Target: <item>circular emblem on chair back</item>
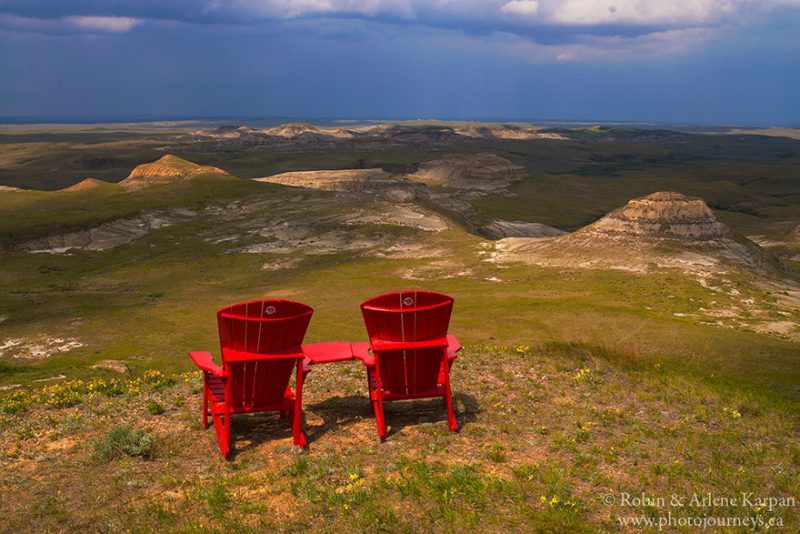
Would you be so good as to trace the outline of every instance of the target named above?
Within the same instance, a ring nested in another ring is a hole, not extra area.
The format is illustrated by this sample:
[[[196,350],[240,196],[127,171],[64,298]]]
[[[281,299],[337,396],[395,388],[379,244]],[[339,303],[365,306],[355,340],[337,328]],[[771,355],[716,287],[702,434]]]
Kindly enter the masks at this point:
[[[277,299],[257,300],[235,304],[222,309],[217,312],[221,346],[233,350],[255,353],[262,353],[278,351],[301,344],[313,312],[312,308],[297,301]]]
[[[429,291],[402,291],[378,296],[368,300],[361,305],[362,312],[370,338],[386,341],[419,341],[446,336],[453,305],[453,298],[440,293]]]

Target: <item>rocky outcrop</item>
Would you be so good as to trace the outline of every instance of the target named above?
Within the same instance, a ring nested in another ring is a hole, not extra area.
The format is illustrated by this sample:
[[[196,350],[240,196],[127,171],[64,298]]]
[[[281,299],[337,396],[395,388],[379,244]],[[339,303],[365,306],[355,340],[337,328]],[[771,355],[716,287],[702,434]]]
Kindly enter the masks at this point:
[[[231,177],[226,171],[213,166],[202,166],[173,155],[166,155],[153,163],[139,165],[133,170],[128,177],[119,183],[122,187],[128,190],[137,190],[154,185],[175,182],[190,179],[203,175],[215,175]]]
[[[503,190],[511,183],[525,177],[525,168],[493,153],[479,153],[477,154],[447,154],[438,159],[426,162],[420,165],[413,176],[422,182],[431,185],[441,185],[485,194],[491,192]]]
[[[674,240],[684,242],[707,241],[732,238],[730,231],[725,224],[719,221],[714,213],[702,199],[688,196],[674,192],[659,192],[629,201],[627,205],[614,211],[592,224],[573,234],[575,239],[586,238],[619,237],[640,240]]]
[[[195,216],[195,212],[183,209],[178,209],[167,212],[154,212],[144,213],[136,217],[123,218],[107,222],[90,229],[55,235],[34,240],[24,244],[19,248],[31,253],[39,253],[60,254],[76,249],[98,251],[108,250],[131,242],[144,236],[154,230],[172,225]]]

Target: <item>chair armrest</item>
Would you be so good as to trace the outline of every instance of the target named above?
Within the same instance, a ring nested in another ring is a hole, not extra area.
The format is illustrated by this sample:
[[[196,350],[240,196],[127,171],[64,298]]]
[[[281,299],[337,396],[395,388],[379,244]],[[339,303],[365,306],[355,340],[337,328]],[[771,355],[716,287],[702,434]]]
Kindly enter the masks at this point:
[[[230,362],[237,362],[254,361],[276,359],[290,359],[288,358],[303,359],[305,356],[300,345],[283,350],[265,353],[257,353],[242,351],[226,348],[222,348],[223,360]]]
[[[374,357],[370,351],[370,344],[367,342],[357,342],[350,344],[352,353],[355,359],[361,360],[366,366],[375,366],[375,361]]]
[[[455,336],[451,334],[447,334],[448,348],[448,359],[453,359],[457,358],[458,352],[462,349],[462,345],[460,344]]]
[[[213,357],[210,353],[202,351],[193,351],[188,354],[198,368],[215,376],[222,378],[226,376],[223,368],[217,365],[213,361]]]
[[[375,339],[371,340],[371,346],[374,351],[408,350],[430,348],[443,348],[448,347],[449,343],[446,337],[437,338],[421,341],[406,342],[400,341],[386,341]]]

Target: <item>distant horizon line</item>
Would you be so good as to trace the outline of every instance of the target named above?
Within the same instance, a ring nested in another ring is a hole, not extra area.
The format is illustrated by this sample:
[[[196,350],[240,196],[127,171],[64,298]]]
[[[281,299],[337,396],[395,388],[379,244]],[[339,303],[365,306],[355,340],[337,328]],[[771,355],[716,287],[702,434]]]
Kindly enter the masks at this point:
[[[219,116],[193,116],[135,117],[111,116],[100,118],[92,118],[63,115],[55,116],[0,116],[0,126],[13,125],[91,125],[114,124],[148,124],[168,122],[196,122],[233,123],[242,124],[248,121],[259,122],[273,122],[277,124],[297,122],[316,124],[347,123],[416,122],[444,122],[508,123],[591,125],[677,126],[699,128],[703,127],[724,128],[800,128],[800,124],[760,123],[751,122],[725,123],[678,121],[663,121],[639,119],[634,120],[616,119],[574,119],[499,117],[442,118],[426,117],[411,118],[387,117],[306,117],[284,116],[241,116],[237,115]]]

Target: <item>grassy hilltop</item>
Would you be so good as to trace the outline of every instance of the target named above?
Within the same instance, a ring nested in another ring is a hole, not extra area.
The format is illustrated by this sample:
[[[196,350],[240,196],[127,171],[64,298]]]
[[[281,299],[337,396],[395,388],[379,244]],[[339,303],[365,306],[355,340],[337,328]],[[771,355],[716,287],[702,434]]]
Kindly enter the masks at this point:
[[[712,493],[721,497],[749,490],[765,496],[800,496],[797,412],[800,396],[800,312],[793,305],[800,218],[800,142],[781,138],[612,130],[558,131],[566,139],[440,139],[427,146],[414,136],[428,135],[427,125],[412,125],[389,141],[337,138],[315,151],[315,140],[194,138],[189,131],[74,132],[1,134],[0,184],[31,189],[0,192],[0,465],[2,494],[20,496],[0,503],[7,530],[300,530],[416,531],[433,520],[443,530],[619,531],[620,516],[660,517],[668,511],[644,505],[628,508],[603,504],[603,495]],[[367,400],[364,371],[354,363],[314,368],[305,391],[309,453],[292,454],[289,429],[271,415],[234,419],[235,461],[225,464],[216,452],[213,432],[199,429],[199,377],[185,353],[202,348],[216,353],[215,309],[243,299],[278,297],[301,300],[316,308],[307,341],[366,339],[357,304],[378,293],[410,287],[435,289],[456,297],[451,329],[467,347],[452,374],[461,433],[449,436],[439,401],[389,406],[390,440],[379,445]],[[738,236],[759,237],[780,279],[729,265],[699,277],[676,268],[649,267],[645,272],[490,261],[495,245],[479,233],[492,220],[541,223],[572,232],[631,200],[660,189],[700,196]],[[499,191],[465,192],[447,184],[425,186],[412,179],[419,164],[476,152],[491,152],[523,169]],[[389,191],[324,191],[243,180],[292,170],[373,168],[409,177]],[[119,183],[139,164],[157,161],[168,151],[190,177],[131,190],[106,184],[69,191],[38,191],[70,186],[88,176]],[[800,526],[797,507],[766,509],[714,507],[695,513],[672,509],[676,514],[780,518],[790,531]],[[200,172],[189,161],[231,173]]]

